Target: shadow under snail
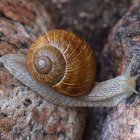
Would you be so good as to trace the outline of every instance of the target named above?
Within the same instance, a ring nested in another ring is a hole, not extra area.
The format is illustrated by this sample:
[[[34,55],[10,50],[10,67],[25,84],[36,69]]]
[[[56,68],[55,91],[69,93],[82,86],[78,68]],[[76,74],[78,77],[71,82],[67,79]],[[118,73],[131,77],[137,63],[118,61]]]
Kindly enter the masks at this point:
[[[42,96],[48,101],[55,104],[59,105],[79,107],[79,106],[90,107],[103,106],[108,107],[112,107],[118,105],[122,101],[128,97],[134,92],[137,93],[135,89],[136,84],[136,80],[139,75],[132,77],[130,75],[131,69],[135,59],[133,57],[126,71],[121,75],[115,78],[102,82],[98,83],[94,82],[95,72],[96,74],[96,68],[94,55],[92,50],[86,42],[73,33],[62,30],[52,30],[41,36],[33,43],[27,54],[27,59],[24,55],[18,54],[9,54],[4,56],[0,58],[0,62],[3,63],[5,68],[19,80],[34,91]]]

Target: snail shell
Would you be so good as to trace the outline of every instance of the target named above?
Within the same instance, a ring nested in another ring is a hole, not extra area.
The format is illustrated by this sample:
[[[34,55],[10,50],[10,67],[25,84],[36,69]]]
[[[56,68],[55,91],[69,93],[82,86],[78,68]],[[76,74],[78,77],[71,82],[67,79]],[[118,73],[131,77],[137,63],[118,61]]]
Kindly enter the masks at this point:
[[[73,33],[61,30],[52,30],[54,31],[50,31],[45,34],[41,36],[33,43],[31,48],[29,49],[27,57],[27,66],[29,71],[32,75],[37,80],[41,83],[46,84],[50,86],[55,90],[64,95],[71,96],[80,96],[86,94],[90,92],[93,86],[96,72],[96,68],[94,55],[92,50],[86,42]]]

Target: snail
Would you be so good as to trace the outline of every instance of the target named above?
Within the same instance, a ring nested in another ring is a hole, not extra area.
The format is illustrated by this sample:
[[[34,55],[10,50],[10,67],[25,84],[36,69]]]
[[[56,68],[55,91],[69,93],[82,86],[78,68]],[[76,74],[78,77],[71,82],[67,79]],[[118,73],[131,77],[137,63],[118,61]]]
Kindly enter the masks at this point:
[[[58,105],[80,107],[80,106],[87,107],[98,107],[96,106],[112,107],[118,105],[122,101],[131,95],[133,92],[138,93],[135,89],[136,84],[136,80],[139,75],[133,76],[131,78],[130,74],[132,66],[135,61],[135,57],[132,58],[130,63],[126,71],[121,75],[115,78],[105,81],[97,83],[94,80],[96,72],[95,55],[94,57],[93,51],[87,43],[79,37],[73,33],[67,31],[61,30],[52,30],[41,36],[34,42],[28,52],[27,57],[23,55],[19,54],[8,54],[0,58],[0,63],[3,64],[6,69],[16,78],[46,99],[48,101],[54,104]]]

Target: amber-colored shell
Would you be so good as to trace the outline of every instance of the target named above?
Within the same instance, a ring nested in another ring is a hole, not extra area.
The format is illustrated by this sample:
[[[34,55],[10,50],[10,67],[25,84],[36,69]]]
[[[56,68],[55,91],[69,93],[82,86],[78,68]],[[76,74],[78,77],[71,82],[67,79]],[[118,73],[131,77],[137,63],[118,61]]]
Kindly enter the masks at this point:
[[[95,60],[94,55],[92,50],[86,42],[73,33],[62,30],[52,30],[41,36],[33,43],[31,48],[29,49],[27,57],[27,66],[30,72],[38,81],[49,85],[55,90],[56,90],[61,93],[68,96],[80,96],[86,94],[92,89],[94,81],[94,79],[96,71]]]

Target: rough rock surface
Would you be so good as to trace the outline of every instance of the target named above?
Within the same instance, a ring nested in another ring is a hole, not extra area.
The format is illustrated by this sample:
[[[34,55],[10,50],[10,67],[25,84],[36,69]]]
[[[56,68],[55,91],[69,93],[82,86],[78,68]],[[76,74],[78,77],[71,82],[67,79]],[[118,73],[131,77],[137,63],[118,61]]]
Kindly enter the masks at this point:
[[[110,60],[109,55],[110,54],[105,54],[103,58],[101,53],[104,47],[104,45],[107,41],[108,35],[112,28],[122,16],[128,9],[132,3],[132,1],[130,0],[87,0],[89,1],[81,0],[38,0],[40,1],[44,4],[46,8],[50,13],[53,20],[56,24],[55,23],[55,28],[61,28],[72,31],[84,38],[90,45],[94,50],[96,56],[98,71],[97,70],[96,80],[99,81],[103,81],[107,79],[111,79],[112,77],[116,76],[112,71],[114,68],[109,65],[108,60]],[[83,140],[95,140],[100,139],[100,135],[102,126],[102,122],[103,122],[106,115],[108,109],[104,108],[87,108],[88,112],[85,130],[83,138]],[[103,67],[104,72],[100,70],[102,69],[101,68],[104,63],[105,61],[105,67]]]
[[[118,139],[124,140],[122,139],[131,140],[139,140],[140,138],[140,122],[139,118],[140,114],[140,99],[139,97],[135,99],[135,102],[131,103],[130,102],[126,104],[125,102],[122,103],[117,106],[118,107],[109,112],[105,121],[102,128],[102,134],[101,139],[106,140],[120,140]],[[131,97],[131,100],[134,100],[133,97]]]
[[[47,140],[45,139],[53,140],[58,139],[56,140],[71,139],[76,140],[81,138],[84,127],[86,113],[84,109],[77,109],[61,107],[57,107],[49,103],[45,100],[26,87],[12,76],[2,67],[0,67],[0,140],[13,140],[20,139],[25,140],[29,139],[34,140]],[[48,30],[49,26],[53,26],[49,16],[43,6],[35,0],[32,1],[28,0],[13,0],[15,1],[7,0],[1,0],[0,3],[0,56],[9,53],[19,53],[26,54],[27,50],[31,45],[32,41],[33,41],[41,34]]]
[[[7,53],[25,53],[35,38],[47,30],[49,25],[52,25],[50,18],[43,6],[45,5],[47,10],[50,12],[56,28],[61,28],[73,31],[85,38],[94,49],[97,60],[98,67],[97,80],[99,81],[112,78],[123,71],[128,63],[133,52],[126,51],[123,56],[123,62],[121,52],[119,56],[115,53],[118,47],[113,51],[111,51],[109,46],[112,45],[113,39],[110,40],[103,51],[105,42],[107,41],[107,37],[111,28],[121,17],[127,10],[127,9],[131,4],[131,0],[89,0],[85,2],[85,0],[37,0],[21,0],[0,0],[0,54],[1,56]],[[58,107],[48,103],[28,88],[23,85],[7,72],[4,68],[0,68],[0,139],[4,140],[27,139],[37,139],[42,140],[51,139],[64,139],[81,140],[82,132],[84,128],[86,111],[82,109],[77,109]],[[88,117],[86,125],[84,140],[105,139],[126,139],[125,138],[139,139],[138,130],[139,132],[139,111],[138,107],[139,101],[138,95],[136,99],[134,94],[126,103],[121,103],[117,108],[109,109],[109,113],[106,122],[105,120],[106,112],[105,108],[88,108]],[[134,17],[139,14],[138,10],[133,10]],[[119,40],[126,40],[126,45],[128,37],[125,39],[120,36]],[[131,117],[126,119],[129,113],[137,119]],[[136,37],[135,41],[139,44],[139,39]],[[115,59],[111,58],[111,53],[113,54]],[[100,137],[101,127],[102,129],[102,137]],[[114,65],[107,60],[112,60]],[[117,69],[118,65],[116,64],[120,64],[119,70]],[[116,29],[114,28],[114,34],[116,34]],[[122,42],[118,42],[122,47]],[[133,44],[128,41],[128,45]],[[135,71],[133,74],[137,73],[139,71]],[[119,47],[120,51],[124,50]],[[139,68],[136,66],[135,70]],[[101,70],[102,66],[104,71]],[[138,31],[136,34],[139,35]],[[102,49],[103,53],[101,54]],[[136,20],[138,20],[137,16]],[[125,33],[125,29],[123,33]],[[101,125],[105,121],[105,123]]]
[[[45,100],[44,100],[39,96],[38,96],[29,89],[23,86],[19,86],[19,87],[9,90],[5,93],[6,92],[1,90],[0,99],[1,112],[0,113],[0,125],[1,139],[4,140],[26,139],[37,140],[53,140],[74,139],[72,140],[80,139],[82,130],[84,127],[83,119],[86,113],[81,109],[75,109],[63,107],[57,107],[49,103]]]
[[[140,4],[136,3],[138,4],[136,4],[130,8],[129,12],[125,14],[122,18],[117,24],[112,31],[110,35],[108,44],[105,47],[103,54],[110,54],[110,66],[114,67],[112,62],[114,62],[118,64],[118,68],[116,68],[112,69],[112,72],[116,74],[121,74],[126,68],[131,59],[134,54],[136,59],[131,73],[133,75],[140,74],[140,18],[139,20],[140,14]],[[102,129],[102,139],[107,140],[117,140],[119,139],[136,140],[140,139],[140,118],[139,120],[140,112],[140,100],[139,95],[134,94],[125,101],[127,102],[120,103],[117,107],[112,109],[108,114],[106,119],[104,122]],[[137,82],[137,91],[139,91],[140,93],[140,79],[138,79]]]

